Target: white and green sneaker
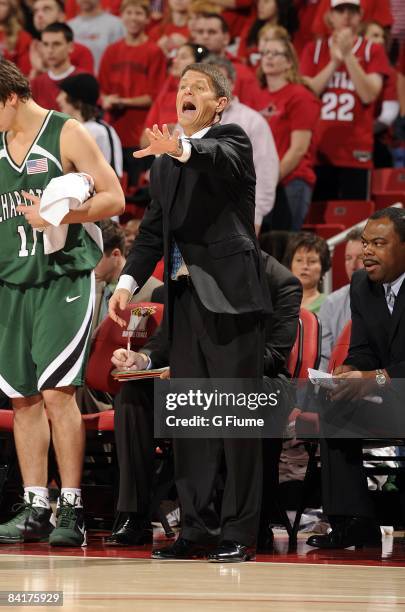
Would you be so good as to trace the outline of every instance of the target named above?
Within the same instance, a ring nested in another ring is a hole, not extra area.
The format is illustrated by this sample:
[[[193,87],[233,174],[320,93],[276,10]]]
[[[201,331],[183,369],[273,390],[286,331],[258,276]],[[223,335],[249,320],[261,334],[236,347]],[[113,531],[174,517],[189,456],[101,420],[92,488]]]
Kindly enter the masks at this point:
[[[0,525],[0,544],[36,542],[44,542],[48,541],[49,536],[54,528],[54,518],[52,514],[52,510],[46,500],[32,492],[27,492],[24,496],[23,502],[14,506],[13,510],[19,510],[18,514],[6,523]]]
[[[49,544],[52,546],[63,546],[82,547],[87,545],[86,529],[84,519],[84,513],[79,495],[68,494],[60,497],[60,504],[57,508],[56,515],[56,526],[49,538]]]

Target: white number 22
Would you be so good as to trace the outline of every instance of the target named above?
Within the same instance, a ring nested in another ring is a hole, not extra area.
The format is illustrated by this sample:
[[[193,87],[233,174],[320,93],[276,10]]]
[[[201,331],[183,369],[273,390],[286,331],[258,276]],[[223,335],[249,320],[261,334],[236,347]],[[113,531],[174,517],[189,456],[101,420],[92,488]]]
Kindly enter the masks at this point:
[[[338,95],[333,92],[327,92],[322,98],[323,103],[321,117],[324,120],[353,121],[354,115],[352,111],[355,105],[355,99],[352,93],[343,93]]]

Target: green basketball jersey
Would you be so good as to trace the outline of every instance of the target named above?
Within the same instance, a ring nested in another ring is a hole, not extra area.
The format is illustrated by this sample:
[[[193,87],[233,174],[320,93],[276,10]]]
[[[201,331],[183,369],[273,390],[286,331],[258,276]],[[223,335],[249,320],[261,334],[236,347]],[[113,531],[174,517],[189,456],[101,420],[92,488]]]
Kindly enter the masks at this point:
[[[21,204],[30,205],[20,192],[25,191],[40,197],[52,178],[63,175],[60,151],[60,135],[64,124],[70,117],[61,113],[50,111],[22,163],[19,167],[13,160],[7,148],[6,133],[0,133],[0,281],[17,285],[35,286],[57,277],[85,272],[93,269],[101,258],[102,252],[95,240],[99,229],[93,224],[69,224],[66,242],[62,249],[50,255],[45,255],[43,245],[43,233],[35,230],[27,223],[24,216],[16,211],[16,207]]]

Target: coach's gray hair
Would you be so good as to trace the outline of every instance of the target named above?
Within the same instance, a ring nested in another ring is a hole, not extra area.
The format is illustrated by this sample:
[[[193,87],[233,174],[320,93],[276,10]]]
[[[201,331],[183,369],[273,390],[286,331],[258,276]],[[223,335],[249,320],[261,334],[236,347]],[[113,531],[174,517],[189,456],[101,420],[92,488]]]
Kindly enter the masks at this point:
[[[230,84],[228,80],[220,70],[215,65],[199,63],[195,63],[187,66],[183,71],[181,77],[183,77],[188,71],[198,72],[207,76],[211,82],[217,98],[226,97],[229,102],[232,98],[232,94]]]

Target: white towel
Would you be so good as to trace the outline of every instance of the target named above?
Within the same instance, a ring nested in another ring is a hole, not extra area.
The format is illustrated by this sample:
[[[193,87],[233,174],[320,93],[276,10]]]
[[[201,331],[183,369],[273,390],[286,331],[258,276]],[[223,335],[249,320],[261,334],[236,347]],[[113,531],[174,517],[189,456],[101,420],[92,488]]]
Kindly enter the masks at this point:
[[[68,229],[68,224],[61,224],[62,219],[67,215],[69,211],[79,208],[94,192],[94,181],[90,175],[83,173],[68,173],[68,174],[52,179],[44,191],[41,198],[40,205],[40,216],[51,225],[44,229],[44,254],[50,254],[63,248],[66,241]]]

